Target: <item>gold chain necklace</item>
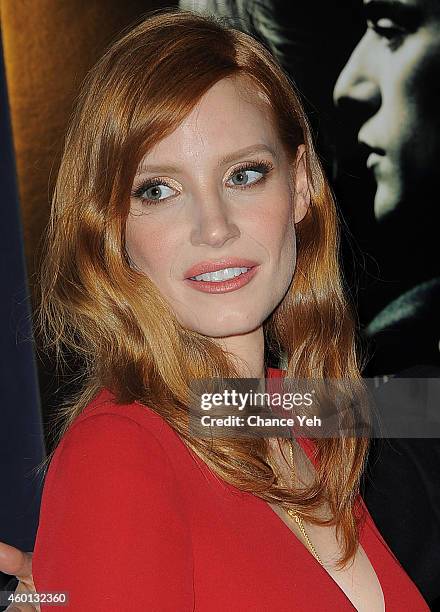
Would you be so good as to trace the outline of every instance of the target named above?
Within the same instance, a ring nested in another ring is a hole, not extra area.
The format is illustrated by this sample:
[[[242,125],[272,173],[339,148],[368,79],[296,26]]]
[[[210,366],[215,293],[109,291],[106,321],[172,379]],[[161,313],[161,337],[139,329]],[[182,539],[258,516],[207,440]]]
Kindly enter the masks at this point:
[[[290,517],[294,519],[298,526],[311,552],[318,562],[322,565],[324,565],[311,541],[304,527],[303,523],[302,518],[291,509],[286,509],[286,510]],[[295,470],[295,466],[293,454],[293,440],[289,445],[290,456],[292,467],[293,476],[292,481],[294,478],[296,473]]]

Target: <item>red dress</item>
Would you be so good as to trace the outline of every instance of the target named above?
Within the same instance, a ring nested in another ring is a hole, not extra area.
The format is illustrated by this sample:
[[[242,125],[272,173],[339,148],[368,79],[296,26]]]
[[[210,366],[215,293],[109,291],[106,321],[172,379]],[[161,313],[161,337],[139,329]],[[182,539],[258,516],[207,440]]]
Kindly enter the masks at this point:
[[[63,609],[76,611],[173,612],[278,612],[347,611],[355,609],[342,590],[264,500],[226,484],[191,452],[176,433],[160,416],[141,404],[116,405],[109,390],[104,389],[95,397],[66,433],[56,451],[46,476],[33,560],[34,581],[38,592],[68,592],[69,604]],[[382,588],[387,612],[420,612],[430,610],[418,590],[384,542],[368,513],[360,541],[376,572]],[[268,377],[283,376],[282,370],[269,369]],[[55,607],[42,604],[41,612],[50,612]]]

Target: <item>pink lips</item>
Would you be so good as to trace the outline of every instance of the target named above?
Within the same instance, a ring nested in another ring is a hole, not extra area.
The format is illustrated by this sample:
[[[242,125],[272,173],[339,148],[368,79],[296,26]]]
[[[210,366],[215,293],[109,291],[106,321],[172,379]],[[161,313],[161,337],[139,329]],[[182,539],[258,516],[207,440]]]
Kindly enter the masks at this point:
[[[256,265],[250,268],[247,272],[243,273],[236,277],[220,282],[215,282],[191,280],[190,278],[187,278],[183,281],[188,284],[193,288],[199,291],[212,294],[232,292],[248,284],[255,275],[259,269],[260,265]],[[249,267],[243,264],[239,266],[236,265],[228,267]],[[216,269],[222,269],[220,266]]]
[[[213,272],[226,268],[240,268],[244,267],[248,268],[252,268],[258,265],[257,262],[248,259],[238,258],[227,258],[213,261],[202,261],[188,269],[184,274],[184,278],[186,279],[206,273]]]

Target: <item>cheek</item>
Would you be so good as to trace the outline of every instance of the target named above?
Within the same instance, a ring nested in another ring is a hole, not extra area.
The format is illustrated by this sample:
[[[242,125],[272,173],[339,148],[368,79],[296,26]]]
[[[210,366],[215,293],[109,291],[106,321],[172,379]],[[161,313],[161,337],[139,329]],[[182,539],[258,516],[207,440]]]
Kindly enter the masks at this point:
[[[393,81],[388,84],[389,92],[388,113],[389,125],[388,129],[390,133],[389,139],[395,163],[398,167],[401,181],[408,181],[414,177],[423,176],[432,168],[438,157],[439,151],[439,140],[437,135],[440,128],[440,121],[438,111],[438,106],[440,91],[437,81],[437,76],[440,72],[440,46],[426,43],[413,49],[413,55],[406,58],[407,62],[400,72],[396,71]]]
[[[266,229],[269,239],[273,246],[275,251],[278,251],[280,255],[287,250],[289,252],[294,243],[295,234],[294,215],[294,203],[293,198],[284,196],[278,200],[278,206],[274,207],[267,220]]]
[[[166,234],[165,229],[162,224],[140,217],[135,218],[137,219],[129,220],[126,225],[126,249],[131,259],[141,271],[153,278],[159,276],[166,263],[170,261],[170,253],[172,241],[166,239]]]
[[[266,206],[259,209],[257,217],[254,220],[254,235],[259,237],[258,239],[267,251],[270,259],[279,265],[286,260],[290,260],[295,250],[294,207],[292,199],[284,194],[289,191],[285,188],[281,193],[274,196],[271,200],[275,204],[272,206]]]
[[[400,124],[400,128],[404,130],[405,120],[415,124],[438,115],[438,102],[439,88],[437,84],[440,67],[440,45],[437,32],[435,39],[428,33],[416,36],[406,45],[401,54],[397,55],[389,65],[388,73],[384,75],[383,88],[391,111],[394,104],[394,117]]]
[[[425,45],[414,66],[412,74],[408,76],[405,93],[410,110],[410,119],[420,149],[415,153],[423,153],[423,148],[429,151],[432,143],[436,143],[438,148],[438,131],[440,124],[439,112],[440,88],[438,77],[440,73],[440,45],[437,34],[435,44],[431,41]]]
[[[408,59],[404,76],[407,86],[409,94],[419,97],[424,98],[426,93],[426,99],[431,98],[435,91],[438,94],[439,89],[438,84],[438,77],[440,65],[440,24],[434,31],[430,30],[425,31],[418,41],[414,43],[411,55],[408,54]]]

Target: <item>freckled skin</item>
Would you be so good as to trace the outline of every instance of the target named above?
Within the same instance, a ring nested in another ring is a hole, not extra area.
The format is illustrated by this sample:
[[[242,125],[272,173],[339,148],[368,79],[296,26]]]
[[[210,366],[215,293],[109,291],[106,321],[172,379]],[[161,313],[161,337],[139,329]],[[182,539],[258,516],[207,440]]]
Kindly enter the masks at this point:
[[[292,280],[296,260],[295,225],[305,214],[308,203],[303,147],[299,147],[295,162],[289,162],[266,107],[261,102],[253,104],[252,99],[257,93],[245,91],[246,85],[238,79],[224,79],[212,87],[178,128],[149,151],[139,165],[176,166],[179,172],[144,172],[135,179],[134,186],[146,178],[164,178],[170,187],[160,187],[162,199],[152,204],[133,198],[126,228],[126,247],[132,261],[141,271],[148,275],[171,305],[181,324],[186,327],[213,338],[228,338],[225,348],[238,347],[234,339],[244,335],[248,339],[240,344],[240,351],[246,356],[258,337],[258,347],[262,350],[262,324],[283,298]],[[230,293],[211,294],[198,292],[183,281],[187,269],[200,261],[218,259],[228,256],[249,258],[260,264],[260,270],[248,285]],[[252,187],[244,189],[232,182],[231,178],[242,162],[267,161],[274,166],[263,181],[260,173],[253,171],[247,175]],[[268,147],[273,153],[267,151],[238,156],[233,162],[220,165],[220,160],[227,155],[256,144]],[[295,187],[292,180],[292,164],[297,166]]]

